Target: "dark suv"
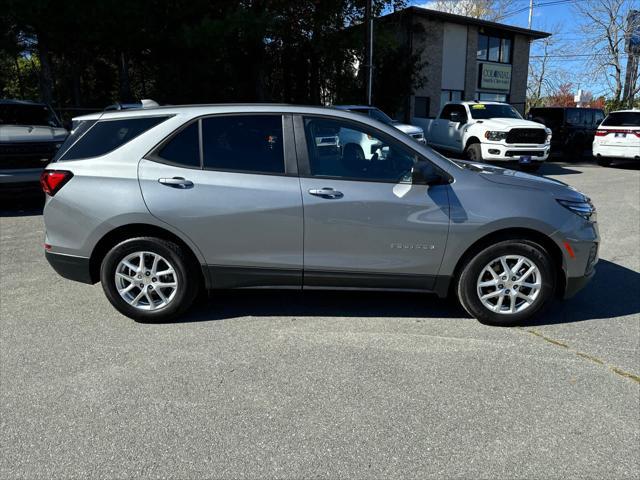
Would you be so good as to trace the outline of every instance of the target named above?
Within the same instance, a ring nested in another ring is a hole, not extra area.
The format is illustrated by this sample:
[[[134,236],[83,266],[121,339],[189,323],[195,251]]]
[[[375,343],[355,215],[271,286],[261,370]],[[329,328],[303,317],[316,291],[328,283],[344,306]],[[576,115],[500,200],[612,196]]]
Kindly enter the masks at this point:
[[[589,108],[559,107],[531,108],[526,118],[545,125],[552,130],[551,155],[561,155],[569,158],[583,156],[586,149],[590,148],[593,141],[596,129],[606,116],[602,109]]]

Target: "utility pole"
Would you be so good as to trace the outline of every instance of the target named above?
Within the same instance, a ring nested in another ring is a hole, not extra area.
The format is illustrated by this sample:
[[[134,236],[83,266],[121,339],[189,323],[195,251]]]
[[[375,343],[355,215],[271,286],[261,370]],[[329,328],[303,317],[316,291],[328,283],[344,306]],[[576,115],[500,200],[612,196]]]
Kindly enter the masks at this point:
[[[533,9],[534,5],[533,0],[530,0],[529,9],[528,24],[528,28],[531,29],[532,25],[533,13]]]
[[[372,105],[372,88],[373,66],[373,30],[372,7],[372,0],[366,0],[365,13],[366,34],[365,45],[365,60],[366,82],[366,93],[367,105]]]
[[[626,39],[625,45],[627,54],[626,73],[625,78],[624,89],[622,97],[623,103],[627,103],[629,108],[633,108],[635,83],[638,78],[638,69],[640,61],[640,11],[636,10],[629,11],[627,22],[627,31],[625,35]]]

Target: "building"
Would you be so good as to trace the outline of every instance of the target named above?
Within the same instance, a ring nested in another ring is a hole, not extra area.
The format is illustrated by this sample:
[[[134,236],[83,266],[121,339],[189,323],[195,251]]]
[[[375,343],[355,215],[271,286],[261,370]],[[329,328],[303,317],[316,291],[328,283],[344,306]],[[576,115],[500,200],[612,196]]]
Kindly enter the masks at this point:
[[[424,80],[424,85],[414,91],[402,112],[396,112],[398,117],[415,124],[424,126],[439,113],[441,106],[448,101],[469,100],[501,101],[509,103],[524,113],[531,41],[548,37],[548,33],[416,7],[410,7],[382,17],[374,24],[374,30],[378,25],[394,30],[396,37],[410,46],[410,51],[419,56],[422,69],[419,74]]]

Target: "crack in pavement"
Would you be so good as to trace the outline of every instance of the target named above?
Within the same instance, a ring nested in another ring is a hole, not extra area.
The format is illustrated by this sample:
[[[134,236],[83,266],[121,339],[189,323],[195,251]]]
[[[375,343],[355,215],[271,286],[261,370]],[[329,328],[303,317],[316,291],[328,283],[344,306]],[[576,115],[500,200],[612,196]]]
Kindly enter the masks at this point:
[[[622,377],[627,378],[639,384],[640,384],[640,376],[634,374],[626,371],[620,368],[609,364],[599,358],[575,349],[564,343],[549,337],[534,329],[520,327],[516,327],[520,330],[535,336],[543,340],[548,343],[558,347],[564,348],[578,356],[596,364],[604,366],[614,373]]]

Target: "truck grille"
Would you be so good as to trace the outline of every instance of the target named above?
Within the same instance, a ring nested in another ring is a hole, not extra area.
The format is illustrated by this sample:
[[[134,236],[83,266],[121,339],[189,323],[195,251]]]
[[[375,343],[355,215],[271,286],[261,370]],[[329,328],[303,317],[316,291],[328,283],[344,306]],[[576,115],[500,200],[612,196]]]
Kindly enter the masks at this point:
[[[544,144],[547,136],[545,129],[534,128],[530,129],[522,128],[514,128],[508,132],[506,140],[507,144]]]
[[[59,146],[60,142],[52,142],[26,143],[4,143],[0,144],[0,170],[5,169],[38,168],[43,168],[51,159],[55,154]]]

